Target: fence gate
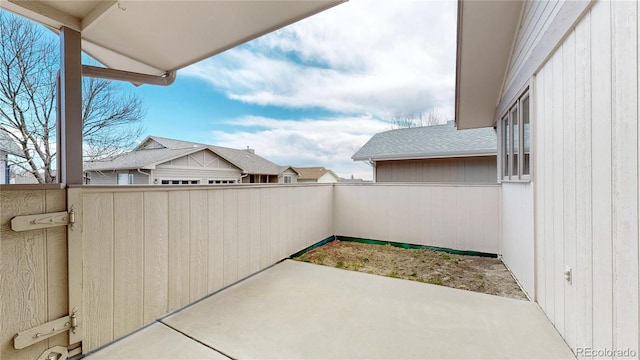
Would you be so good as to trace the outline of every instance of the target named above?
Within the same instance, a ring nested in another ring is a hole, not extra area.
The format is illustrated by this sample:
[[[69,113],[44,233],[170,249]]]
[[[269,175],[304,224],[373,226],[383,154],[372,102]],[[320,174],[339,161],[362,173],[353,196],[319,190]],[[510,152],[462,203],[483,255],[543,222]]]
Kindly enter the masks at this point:
[[[2,285],[2,357],[9,358],[44,359],[62,360],[82,352],[83,329],[80,317],[82,313],[82,230],[79,222],[81,214],[78,210],[81,196],[81,188],[69,189],[44,185],[42,186],[6,187],[0,191],[1,201],[1,217]]]

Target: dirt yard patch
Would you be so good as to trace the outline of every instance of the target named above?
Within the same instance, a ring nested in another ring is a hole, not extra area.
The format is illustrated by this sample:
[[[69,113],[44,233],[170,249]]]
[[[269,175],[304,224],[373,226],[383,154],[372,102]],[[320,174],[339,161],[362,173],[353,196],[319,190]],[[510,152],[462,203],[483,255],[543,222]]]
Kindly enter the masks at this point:
[[[519,299],[527,299],[509,272],[499,259],[493,258],[450,254],[443,252],[421,249],[407,249],[395,247],[388,245],[375,245],[336,240],[312,250],[294,259],[295,260],[379,275],[410,280]]]

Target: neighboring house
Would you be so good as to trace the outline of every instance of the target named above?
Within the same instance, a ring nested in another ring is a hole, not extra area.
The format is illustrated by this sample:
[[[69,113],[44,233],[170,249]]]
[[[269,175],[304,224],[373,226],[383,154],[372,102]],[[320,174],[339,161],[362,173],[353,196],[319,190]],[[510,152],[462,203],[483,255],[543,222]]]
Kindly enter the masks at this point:
[[[254,149],[234,149],[165,138],[150,135],[132,151],[106,161],[85,162],[85,180],[87,184],[100,185],[117,184],[193,185],[197,184],[208,185],[248,183],[296,183],[298,174],[289,166],[279,166],[255,154]]]
[[[375,182],[412,182],[445,183],[496,183],[497,166],[496,161],[496,134],[492,128],[473,129],[460,131],[456,130],[453,120],[445,124],[392,130],[376,134],[352,156],[353,161],[367,161],[373,168]]]
[[[637,357],[640,344],[639,199],[639,75],[640,19],[638,1],[459,1],[455,116],[458,128],[498,127],[501,231],[500,244],[502,258],[533,300],[537,302],[578,358]]]
[[[11,136],[7,133],[1,130],[0,131],[0,184],[6,184],[10,183],[11,174],[9,160],[8,155],[18,156],[22,156],[22,151]]]
[[[340,178],[332,171],[323,167],[304,167],[306,168],[295,167],[294,169],[299,173],[298,182],[303,183],[334,183],[338,182]]]

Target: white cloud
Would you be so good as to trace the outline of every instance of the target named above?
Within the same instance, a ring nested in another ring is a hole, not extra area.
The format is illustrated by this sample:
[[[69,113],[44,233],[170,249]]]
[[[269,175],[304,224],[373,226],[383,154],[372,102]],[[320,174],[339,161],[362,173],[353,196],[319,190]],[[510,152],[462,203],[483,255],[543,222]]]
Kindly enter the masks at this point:
[[[395,112],[412,113],[427,112],[434,108],[452,118],[455,75],[455,36],[456,18],[454,1],[363,1],[353,0],[322,13],[187,68],[181,73],[203,79],[225,92],[230,98],[253,104],[282,106],[292,108],[316,107],[341,113],[356,114],[369,113],[379,117],[385,117]]]
[[[244,148],[248,146],[256,150],[256,153],[274,162],[283,165],[304,166],[324,166],[331,169],[340,176],[347,177],[353,175],[357,178],[372,179],[371,167],[361,162],[354,162],[350,157],[376,133],[382,131],[389,130],[389,123],[374,119],[370,116],[352,117],[341,117],[325,119],[289,120],[280,120],[262,117],[250,116],[228,121],[229,124],[236,126],[239,130],[232,132],[225,132],[217,130],[212,132],[210,143],[233,148]]]

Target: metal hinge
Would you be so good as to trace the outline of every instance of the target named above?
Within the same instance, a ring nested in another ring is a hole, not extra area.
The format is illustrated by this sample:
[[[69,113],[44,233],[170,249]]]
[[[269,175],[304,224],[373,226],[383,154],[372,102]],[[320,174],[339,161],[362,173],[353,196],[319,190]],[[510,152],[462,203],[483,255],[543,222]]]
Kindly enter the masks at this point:
[[[16,334],[14,338],[14,349],[22,349],[29,346],[46,339],[69,330],[74,333],[76,332],[78,326],[77,323],[78,311],[74,308],[73,312],[69,315],[53,321],[43,324],[31,329]]]
[[[17,216],[11,219],[11,229],[14,231],[22,231],[40,229],[60,226],[75,225],[75,212],[73,206],[69,212],[62,212],[50,213],[31,215]]]

